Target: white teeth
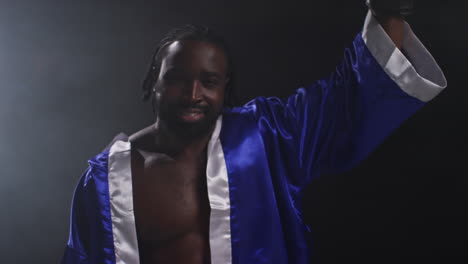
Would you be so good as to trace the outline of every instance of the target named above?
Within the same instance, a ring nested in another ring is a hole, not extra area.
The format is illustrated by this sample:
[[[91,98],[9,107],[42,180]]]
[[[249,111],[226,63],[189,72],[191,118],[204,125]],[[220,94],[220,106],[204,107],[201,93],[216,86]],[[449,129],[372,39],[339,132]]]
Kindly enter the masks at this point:
[[[182,114],[184,115],[182,116],[191,117],[195,117],[199,115],[201,115],[201,113],[193,112],[186,112]]]

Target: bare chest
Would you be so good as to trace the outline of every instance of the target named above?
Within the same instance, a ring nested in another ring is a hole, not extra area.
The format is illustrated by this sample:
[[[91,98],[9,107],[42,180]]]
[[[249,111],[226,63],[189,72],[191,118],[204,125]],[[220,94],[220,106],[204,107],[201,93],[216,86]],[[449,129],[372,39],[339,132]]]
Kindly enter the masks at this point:
[[[132,158],[132,169],[135,217],[140,251],[143,258],[158,259],[162,261],[161,257],[172,255],[171,262],[177,263],[174,258],[180,257],[182,251],[194,258],[199,259],[201,264],[209,251],[209,241],[208,237],[210,209],[206,185],[206,162],[202,159],[179,161],[164,159],[145,159],[137,156]]]

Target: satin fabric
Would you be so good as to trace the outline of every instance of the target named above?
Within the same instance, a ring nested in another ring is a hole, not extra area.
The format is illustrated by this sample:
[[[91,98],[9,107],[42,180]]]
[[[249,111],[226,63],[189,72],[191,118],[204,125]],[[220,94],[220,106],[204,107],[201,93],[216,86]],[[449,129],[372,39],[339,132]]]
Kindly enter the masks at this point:
[[[124,141],[118,140],[111,146],[108,157],[108,180],[110,203],[110,207],[112,223],[112,229],[116,264],[136,263],[140,262],[134,211],[132,174],[131,171],[131,144],[127,139]]]
[[[232,263],[231,230],[231,204],[229,192],[228,174],[223,150],[219,136],[222,125],[222,115],[217,120],[215,128],[208,145],[207,154],[207,164],[206,173],[208,197],[210,205],[210,212],[209,235],[210,243],[211,263]]]
[[[62,261],[62,263],[71,264],[85,264],[92,263],[115,264],[115,257],[110,205],[108,178],[108,161],[109,151],[107,150],[88,161],[89,166],[82,176],[75,190],[74,197],[72,204],[70,233],[69,238]]]
[[[345,50],[345,60],[329,78],[318,82],[310,87],[298,89],[295,94],[284,100],[276,98],[257,98],[244,106],[225,113],[221,136],[229,177],[231,208],[232,244],[233,263],[307,263],[312,250],[308,236],[308,229],[303,222],[301,201],[302,191],[310,180],[322,174],[337,173],[350,169],[365,157],[394,129],[421,107],[424,103],[406,94],[385,73],[366,48],[362,38],[358,35],[351,48]]]
[[[219,238],[210,236],[211,249],[231,248],[231,252],[212,252],[228,263],[242,264],[249,263],[308,263],[313,252],[308,228],[302,220],[302,191],[309,182],[320,175],[343,172],[353,167],[364,158],[392,131],[424,105],[422,101],[435,96],[446,84],[442,73],[442,84],[426,80],[415,71],[411,76],[394,72],[399,70],[395,62],[401,61],[407,69],[413,69],[412,64],[393,51],[380,51],[390,55],[392,59],[385,61],[374,50],[370,51],[365,42],[373,37],[363,37],[359,33],[350,48],[346,49],[344,61],[328,79],[321,80],[311,86],[298,89],[295,94],[285,99],[259,97],[241,107],[226,110],[223,114],[220,136],[209,147],[213,150],[208,158],[214,161],[209,164],[217,164],[217,169],[208,169],[212,182],[209,186],[210,203],[214,206],[212,198],[218,200],[223,212],[222,216],[210,218],[210,229],[222,234]],[[70,238],[62,263],[116,263],[113,238],[117,233],[112,230],[108,177],[108,150],[89,161],[90,166],[81,179],[75,192],[72,209]],[[406,92],[418,89],[414,98]],[[395,49],[395,47],[384,43],[387,48]],[[437,72],[438,65],[430,65]],[[375,47],[381,47],[375,43],[370,43]]]

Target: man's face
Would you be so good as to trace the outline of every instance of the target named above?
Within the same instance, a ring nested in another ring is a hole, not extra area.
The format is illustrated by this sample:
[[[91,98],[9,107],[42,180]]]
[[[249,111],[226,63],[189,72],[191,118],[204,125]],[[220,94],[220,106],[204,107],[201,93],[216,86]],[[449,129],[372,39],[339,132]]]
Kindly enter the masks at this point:
[[[228,81],[227,73],[228,67],[226,55],[221,49],[214,45],[206,42],[191,40],[182,40],[173,43],[166,47],[165,54],[161,62],[160,72],[155,87],[156,108],[160,119],[172,130],[177,133],[182,133],[188,136],[198,136],[209,132],[222,110],[225,88]]]

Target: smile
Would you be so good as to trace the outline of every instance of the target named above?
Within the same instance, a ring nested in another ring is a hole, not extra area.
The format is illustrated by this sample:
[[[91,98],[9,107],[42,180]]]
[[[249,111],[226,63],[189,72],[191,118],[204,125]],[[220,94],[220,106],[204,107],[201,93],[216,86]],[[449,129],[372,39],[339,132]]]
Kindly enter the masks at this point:
[[[188,108],[184,110],[183,110],[180,114],[181,119],[186,122],[196,122],[202,119],[204,116],[205,115],[203,111],[199,109],[195,108]]]

